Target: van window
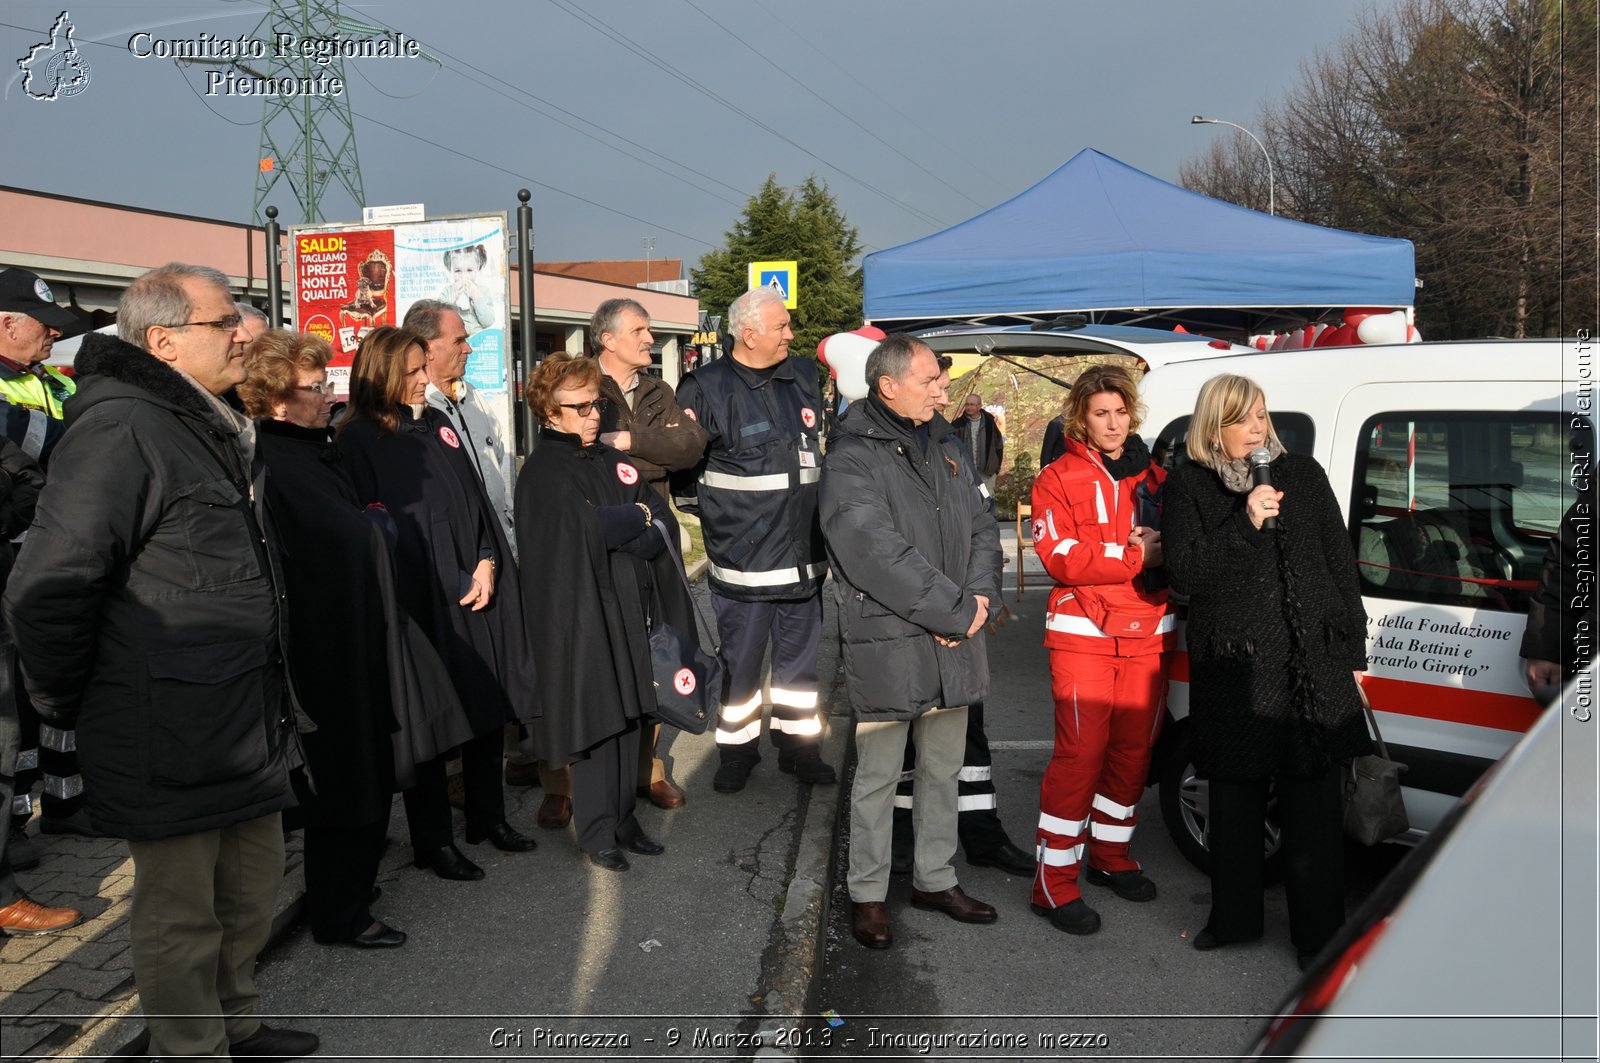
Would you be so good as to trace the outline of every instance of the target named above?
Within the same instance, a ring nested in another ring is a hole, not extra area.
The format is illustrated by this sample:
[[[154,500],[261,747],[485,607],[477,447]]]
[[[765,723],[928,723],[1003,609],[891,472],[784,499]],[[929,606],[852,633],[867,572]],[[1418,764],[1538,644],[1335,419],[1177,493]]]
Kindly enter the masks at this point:
[[[1301,413],[1272,410],[1270,414],[1274,429],[1287,450],[1302,454],[1311,454],[1314,440],[1314,428],[1310,416]],[[1190,461],[1186,448],[1187,431],[1191,416],[1185,415],[1174,420],[1159,434],[1151,456],[1168,472]]]
[[[1355,474],[1355,493],[1350,512],[1364,594],[1375,596],[1525,612],[1551,539],[1561,521],[1569,442],[1562,415],[1556,412],[1454,413],[1396,411],[1373,417],[1363,426]]]

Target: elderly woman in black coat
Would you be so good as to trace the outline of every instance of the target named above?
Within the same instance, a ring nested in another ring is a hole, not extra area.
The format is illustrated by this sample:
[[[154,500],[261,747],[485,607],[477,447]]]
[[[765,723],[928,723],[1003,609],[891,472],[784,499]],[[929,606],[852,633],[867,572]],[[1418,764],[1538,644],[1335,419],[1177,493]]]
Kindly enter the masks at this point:
[[[1173,589],[1189,598],[1190,713],[1194,767],[1209,782],[1212,907],[1207,925],[1193,941],[1201,951],[1262,936],[1262,828],[1271,784],[1276,783],[1291,931],[1303,967],[1343,924],[1343,847],[1339,761],[1371,751],[1357,685],[1365,666],[1365,619],[1350,539],[1325,473],[1311,457],[1286,453],[1273,428],[1260,387],[1245,377],[1226,375],[1210,379],[1201,389],[1186,441],[1190,461],[1168,477],[1163,515],[1165,555]],[[1270,457],[1271,485],[1252,486],[1249,456],[1264,447]]]
[[[444,414],[423,404],[426,386],[425,341],[409,328],[379,327],[364,336],[352,368],[349,417],[340,428],[337,439],[362,504],[384,506],[395,523],[399,601],[440,652],[468,716],[472,738],[461,747],[468,843],[487,841],[506,853],[533,850],[537,844],[507,823],[502,776],[503,724],[537,718],[539,698],[523,624],[521,593],[511,567],[511,549],[462,441]],[[442,756],[417,768],[417,782],[404,795],[416,866],[453,880],[480,880],[485,873],[455,846]]]
[[[237,388],[247,413],[257,420],[257,445],[268,471],[267,501],[284,559],[291,636],[290,673],[299,703],[316,728],[301,737],[310,773],[292,776],[304,814],[307,903],[313,936],[320,943],[376,948],[400,946],[407,936],[373,917],[369,909],[396,784],[391,736],[396,724],[390,704],[383,605],[373,582],[382,544],[380,532],[363,514],[327,430],[334,394],[325,372],[331,353],[327,342],[312,335],[271,328],[251,343],[246,353],[247,378]]]
[[[675,542],[678,531],[670,512],[629,456],[598,441],[602,415],[599,365],[592,359],[556,355],[545,360],[528,380],[528,403],[541,422],[539,445],[528,458],[518,479],[515,521],[530,634],[544,687],[545,713],[533,731],[540,754],[552,768],[571,764],[573,815],[580,847],[596,867],[621,872],[631,866],[622,850],[641,855],[661,855],[665,847],[647,835],[635,817],[635,783],[641,728],[656,710],[647,618],[662,617],[681,630],[693,630],[692,610],[675,555],[654,524],[660,522]]]

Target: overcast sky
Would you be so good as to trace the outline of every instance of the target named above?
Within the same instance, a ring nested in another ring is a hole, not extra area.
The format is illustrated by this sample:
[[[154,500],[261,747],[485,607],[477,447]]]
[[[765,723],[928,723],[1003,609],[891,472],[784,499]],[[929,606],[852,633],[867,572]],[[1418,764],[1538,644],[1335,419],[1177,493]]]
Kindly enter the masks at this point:
[[[985,210],[1034,184],[1082,148],[1093,147],[1166,180],[1226,127],[1189,125],[1196,112],[1251,125],[1262,106],[1296,83],[1301,62],[1351,30],[1366,0],[623,0],[351,0],[344,14],[408,34],[439,59],[349,59],[344,67],[368,205],[423,202],[430,214],[514,210],[518,187],[531,187],[540,260],[643,258],[642,238],[654,236],[653,257],[693,260],[715,245],[769,171],[790,187],[814,171],[828,181],[869,251],[916,239]],[[130,55],[129,38],[143,30],[159,41],[254,36],[269,7],[260,0],[194,0],[166,3],[90,0],[68,8],[90,81],[75,95],[42,102],[24,94],[16,61],[47,36],[62,1],[11,0],[0,9],[3,184],[234,221],[252,221],[262,99],[204,93],[210,68]],[[359,218],[358,203],[330,189],[324,209],[328,221]],[[286,224],[302,215],[282,182],[271,198]]]

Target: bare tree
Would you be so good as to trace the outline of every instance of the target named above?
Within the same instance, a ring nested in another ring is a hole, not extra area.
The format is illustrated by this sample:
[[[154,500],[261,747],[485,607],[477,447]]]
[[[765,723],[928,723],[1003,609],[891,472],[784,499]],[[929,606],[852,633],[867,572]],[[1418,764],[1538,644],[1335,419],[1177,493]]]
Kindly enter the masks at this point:
[[[1394,9],[1366,14],[1343,40],[1303,65],[1300,84],[1259,118],[1278,166],[1279,213],[1320,224],[1413,240],[1419,275],[1427,285],[1418,295],[1419,327],[1430,337],[1555,334],[1562,330],[1562,307],[1593,304],[1596,282],[1595,18],[1593,5],[1569,5],[1557,0],[1402,0]],[[1237,149],[1215,146],[1180,172],[1186,187],[1249,205],[1248,161]]]

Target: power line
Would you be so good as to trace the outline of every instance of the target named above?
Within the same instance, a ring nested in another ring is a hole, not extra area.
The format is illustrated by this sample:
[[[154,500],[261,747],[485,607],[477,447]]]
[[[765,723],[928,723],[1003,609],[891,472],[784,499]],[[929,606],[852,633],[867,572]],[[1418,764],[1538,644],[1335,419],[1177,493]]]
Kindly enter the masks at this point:
[[[421,136],[411,131],[394,126],[368,115],[357,111],[355,116],[375,125],[459,157],[471,160],[499,172],[597,208],[664,231],[709,248],[716,248],[720,245],[680,231],[655,221],[622,211],[475,156]]]
[[[819,101],[873,139],[887,148],[919,170],[976,207],[983,209],[983,205],[899,149],[886,138],[869,129],[855,118],[816,92],[812,88],[754,45],[711,16],[692,0],[683,0],[687,5],[723,32],[750,51],[761,58],[801,89]]]
[[[447,68],[469,81],[604,146],[707,195],[734,206],[742,206],[742,200],[729,198],[664,169],[653,160],[624,151],[615,144],[523,100],[519,99],[478,79],[469,63],[429,42],[431,50],[459,65]],[[597,130],[611,139],[631,146],[643,152],[654,152],[650,148],[491,73],[483,72],[484,76],[514,92]],[[667,158],[667,162],[683,171],[721,186],[736,196],[747,196],[746,192],[712,175]],[[398,33],[397,28],[373,17],[372,22]]]
[[[886,191],[818,155],[731,101],[667,64],[626,36],[593,18],[565,0],[550,0],[553,4],[659,69],[811,158],[922,221],[941,228],[946,227],[948,223],[902,201]]]
[[[863,81],[838,62],[824,49],[794,26],[786,21],[763,0],[755,0],[756,5],[781,26],[794,38],[805,44],[825,62],[864,91],[879,101],[895,115],[930,141],[937,142],[940,138],[896,106],[874,88]],[[1002,179],[990,171],[982,170],[980,175],[991,183],[1002,184]],[[973,160],[965,155],[963,160],[970,164]]]

